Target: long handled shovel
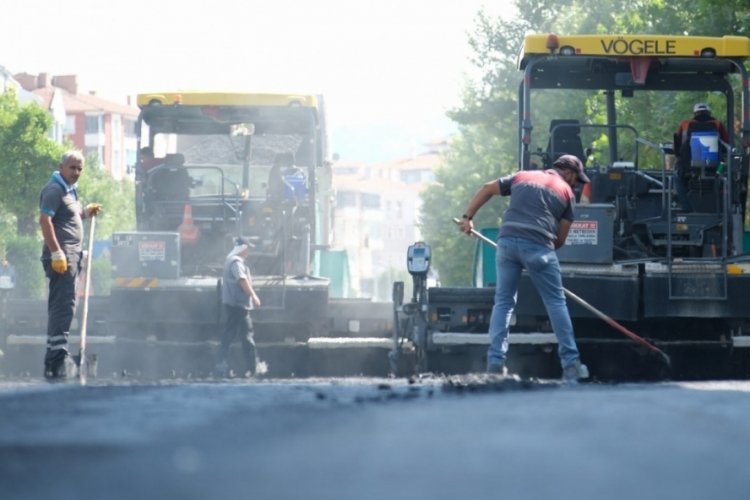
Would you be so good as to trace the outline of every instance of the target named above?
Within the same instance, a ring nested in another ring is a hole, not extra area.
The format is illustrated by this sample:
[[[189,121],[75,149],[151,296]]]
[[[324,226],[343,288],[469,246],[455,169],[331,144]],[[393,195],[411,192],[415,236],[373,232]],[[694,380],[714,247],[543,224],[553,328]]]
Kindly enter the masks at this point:
[[[570,298],[618,331],[637,343],[645,347],[649,350],[659,355],[662,360],[666,363],[668,369],[671,369],[671,360],[667,354],[643,338],[634,333],[617,322],[593,306],[583,299],[567,289],[563,288],[564,293]],[[473,228],[470,233],[492,247],[497,248],[497,244],[493,241],[475,230]],[[459,218],[452,218],[456,224],[460,224]]]
[[[83,302],[82,319],[80,333],[79,367],[78,371],[80,384],[85,385],[87,376],[88,366],[86,354],[86,341],[88,316],[89,293],[90,289],[92,253],[95,230],[96,216],[90,217],[90,227],[88,244],[88,248],[85,265],[85,280],[83,296]]]

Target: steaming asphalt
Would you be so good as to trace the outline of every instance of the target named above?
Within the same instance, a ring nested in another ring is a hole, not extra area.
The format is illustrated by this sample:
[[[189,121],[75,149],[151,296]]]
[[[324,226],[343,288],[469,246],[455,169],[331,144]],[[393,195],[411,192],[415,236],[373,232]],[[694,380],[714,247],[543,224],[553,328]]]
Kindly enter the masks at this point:
[[[99,380],[86,386],[0,379],[0,496],[3,500],[124,499],[385,499],[389,498],[434,499],[747,499],[750,491],[750,381],[561,386],[553,381],[524,381],[467,376],[416,380],[363,378],[247,381],[167,381],[146,384]]]

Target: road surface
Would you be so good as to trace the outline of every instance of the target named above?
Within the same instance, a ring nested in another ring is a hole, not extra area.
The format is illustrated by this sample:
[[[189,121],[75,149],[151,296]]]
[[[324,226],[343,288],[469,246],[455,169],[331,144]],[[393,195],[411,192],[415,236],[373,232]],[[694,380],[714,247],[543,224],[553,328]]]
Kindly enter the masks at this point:
[[[557,382],[502,380],[470,376],[413,380],[368,378],[246,381],[170,381],[146,383],[99,379],[84,386],[0,379],[0,498],[4,500],[235,499],[518,499],[749,499],[750,491],[750,381],[560,386]]]

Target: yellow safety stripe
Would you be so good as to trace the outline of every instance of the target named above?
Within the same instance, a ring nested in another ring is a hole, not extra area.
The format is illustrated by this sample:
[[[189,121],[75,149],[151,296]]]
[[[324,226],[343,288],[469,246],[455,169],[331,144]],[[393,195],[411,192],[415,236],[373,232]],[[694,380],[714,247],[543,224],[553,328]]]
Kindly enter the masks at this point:
[[[159,286],[159,278],[145,278],[141,277],[133,278],[123,278],[121,277],[114,280],[115,284],[120,287],[133,288],[155,288]]]

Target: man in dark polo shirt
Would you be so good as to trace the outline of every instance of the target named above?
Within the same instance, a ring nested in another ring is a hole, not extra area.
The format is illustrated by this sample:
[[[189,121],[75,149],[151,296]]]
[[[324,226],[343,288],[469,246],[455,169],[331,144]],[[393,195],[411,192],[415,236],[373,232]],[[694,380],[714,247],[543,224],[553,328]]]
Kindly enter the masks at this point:
[[[509,205],[503,216],[498,238],[496,265],[497,277],[495,300],[490,320],[490,344],[487,357],[487,372],[502,374],[507,373],[505,364],[508,348],[508,332],[513,311],[515,307],[517,290],[522,271],[525,268],[543,301],[558,341],[558,350],[563,370],[563,380],[569,384],[588,377],[588,369],[581,362],[563,289],[559,262],[555,250],[564,244],[573,220],[574,193],[572,189],[578,182],[589,183],[580,159],[572,155],[563,155],[553,163],[553,168],[548,170],[523,171],[485,183],[469,202],[460,225],[462,231],[470,235],[473,228],[472,218],[493,195],[512,196]]]
[[[77,278],[82,266],[83,226],[82,218],[95,216],[101,211],[101,205],[94,203],[82,208],[77,191],[77,182],[83,170],[84,159],[80,151],[70,150],[63,155],[58,171],[54,172],[40,193],[40,212],[39,221],[44,241],[41,260],[49,283],[47,345],[44,362],[44,376],[49,380],[63,379],[75,376],[76,368],[68,349],[68,336],[75,310],[77,294],[76,286]]]

